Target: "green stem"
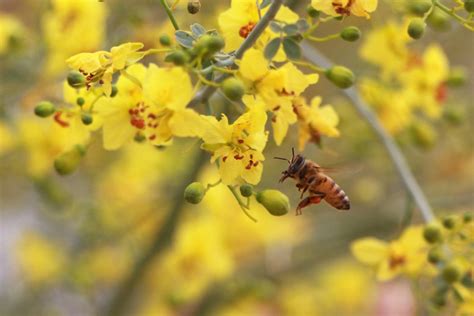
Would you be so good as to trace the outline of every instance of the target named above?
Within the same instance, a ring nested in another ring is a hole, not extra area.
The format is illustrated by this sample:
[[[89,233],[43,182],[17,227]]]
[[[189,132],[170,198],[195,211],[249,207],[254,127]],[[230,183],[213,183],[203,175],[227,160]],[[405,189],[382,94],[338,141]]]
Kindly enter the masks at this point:
[[[175,234],[177,225],[182,214],[185,208],[185,202],[182,194],[189,183],[195,181],[204,164],[207,162],[207,152],[199,150],[196,158],[189,160],[194,162],[187,175],[184,175],[182,180],[176,189],[174,195],[171,199],[173,204],[163,223],[157,230],[150,246],[136,262],[129,276],[124,280],[111,300],[105,311],[100,315],[117,316],[128,314],[126,308],[129,301],[134,291],[152,262],[160,255],[162,255],[171,243],[172,239]]]
[[[220,184],[223,181],[220,179],[215,183],[211,183],[207,184],[207,186],[205,190],[206,192],[210,189]]]
[[[92,102],[89,108],[89,112],[88,110],[89,113],[93,113],[93,111],[94,107],[98,100],[104,96],[104,94],[99,94],[101,95],[97,95],[95,99]]]
[[[166,0],[160,0],[160,2],[164,8],[172,24],[175,29],[175,30],[179,30],[179,26],[173,14],[173,13]]]
[[[235,59],[241,59],[244,53],[255,44],[258,39],[268,26],[269,24],[275,17],[281,7],[283,3],[283,0],[273,0],[273,1],[269,8],[263,17],[258,22],[255,27],[239,48],[235,51]],[[206,101],[212,96],[218,87],[208,86],[199,91],[198,94],[186,105],[189,107],[193,107]],[[230,76],[230,74],[222,74],[214,80],[217,84]]]
[[[297,61],[293,60],[292,63],[294,63],[294,64],[307,67],[317,72],[322,73],[326,72],[326,69],[323,68],[308,62],[301,61]]]
[[[467,24],[474,23],[474,21],[471,21],[467,20],[456,14],[450,9],[441,3],[437,0],[433,0],[433,4],[438,7],[438,8],[452,17],[461,23],[462,25],[471,30],[474,30],[472,26],[471,26]]]
[[[231,191],[238,203],[243,212],[253,221],[256,222],[258,221],[249,213],[248,213],[246,204],[243,202],[240,196],[235,187],[228,185],[229,190]]]
[[[121,74],[123,75],[132,82],[139,87],[142,88],[142,84],[141,84],[140,80],[139,80],[135,77],[127,72],[126,69],[122,69],[124,70],[121,70]]]
[[[157,49],[151,48],[153,49],[150,49],[145,52],[145,56],[150,54],[159,53],[164,53],[172,51],[172,49],[168,48]]]
[[[316,37],[308,35],[304,37],[307,39],[316,42],[325,42],[334,39],[340,38],[340,34],[338,33],[330,35],[329,35],[325,37]]]

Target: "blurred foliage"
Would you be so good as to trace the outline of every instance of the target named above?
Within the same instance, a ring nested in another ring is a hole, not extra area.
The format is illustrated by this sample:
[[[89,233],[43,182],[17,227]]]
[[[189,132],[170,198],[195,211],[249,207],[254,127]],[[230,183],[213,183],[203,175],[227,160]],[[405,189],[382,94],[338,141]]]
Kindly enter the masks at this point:
[[[159,36],[168,35],[175,48],[174,30],[158,0],[104,0],[3,0],[0,4],[0,262],[0,315],[103,315],[126,280],[137,273],[142,276],[137,286],[126,295],[128,303],[121,312],[128,315],[343,315],[416,315],[427,311],[441,315],[472,315],[473,225],[468,219],[474,207],[473,90],[472,72],[474,68],[472,32],[437,8],[428,13],[404,0],[379,1],[377,10],[354,11],[341,21],[332,18],[318,26],[317,37],[330,37],[315,44],[325,55],[351,69],[357,76],[357,89],[397,140],[439,219],[435,225],[442,237],[432,244],[423,239],[422,220],[375,135],[330,80],[303,65],[307,89],[301,94],[313,101],[302,104],[307,112],[300,117],[291,110],[279,117],[288,118],[288,124],[263,120],[262,128],[273,131],[265,150],[265,164],[260,181],[255,181],[254,192],[275,188],[289,197],[292,210],[284,217],[273,216],[251,195],[248,208],[220,180],[225,178],[215,165],[208,164],[195,139],[175,139],[171,146],[153,146],[145,142],[125,142],[119,151],[105,151],[97,116],[91,126],[84,127],[83,111],[94,104],[96,95],[79,95],[64,81],[68,74],[66,59],[78,53],[102,51],[126,42],[142,42],[144,51],[163,46]],[[322,166],[341,170],[331,175],[351,198],[351,212],[335,212],[327,203],[306,208],[303,216],[292,215],[300,194],[291,183],[277,184],[287,163],[270,157],[290,157],[292,147],[304,148],[304,155]],[[226,40],[226,52],[240,47],[242,38],[228,38],[249,17],[229,10],[230,1],[203,1],[198,14],[188,14],[188,1],[178,1],[172,11],[181,25],[201,24],[208,30],[218,29]],[[242,60],[238,79],[253,81],[261,72],[275,75],[269,85],[281,84],[281,68],[294,72],[292,64],[275,69],[254,61],[266,58],[255,48],[254,57]],[[33,114],[38,102],[49,99],[55,106],[76,105],[78,97],[82,97],[87,107],[71,111],[69,123],[80,128],[62,129],[60,116],[42,119]],[[207,109],[201,104],[199,110],[227,114],[231,126],[246,105],[233,106],[224,90],[211,98]],[[149,260],[145,271],[135,272],[143,254],[154,247],[156,232],[171,222],[171,245]],[[283,21],[293,24],[294,16],[317,21],[306,14],[310,1],[288,1]],[[426,15],[428,26],[420,40],[414,42],[405,31],[410,19],[421,16]],[[195,180],[206,187],[200,204],[184,204],[183,189]],[[356,25],[363,34],[358,42],[341,41],[337,31]],[[326,19],[334,13],[325,1],[311,1]],[[142,63],[164,63],[164,54],[144,54]],[[284,40],[274,52],[275,61],[286,61]],[[154,86],[178,83],[160,73]],[[181,98],[187,93],[184,79],[173,93]],[[274,34],[269,31],[266,38],[254,46],[262,50]],[[463,1],[444,1],[461,13]],[[179,219],[168,217],[172,208],[182,208]],[[195,165],[201,166],[196,179],[188,179]],[[76,173],[63,177],[56,174],[55,168]],[[270,98],[266,102],[270,115],[277,115]],[[435,252],[441,248],[453,249],[448,257]],[[415,258],[414,266],[405,264],[406,258]],[[255,224],[242,211],[259,220]],[[387,272],[394,263],[398,270]],[[266,95],[264,86],[257,94]],[[213,144],[204,136],[203,143]],[[321,135],[313,133],[316,125]],[[253,174],[244,179],[252,182]]]

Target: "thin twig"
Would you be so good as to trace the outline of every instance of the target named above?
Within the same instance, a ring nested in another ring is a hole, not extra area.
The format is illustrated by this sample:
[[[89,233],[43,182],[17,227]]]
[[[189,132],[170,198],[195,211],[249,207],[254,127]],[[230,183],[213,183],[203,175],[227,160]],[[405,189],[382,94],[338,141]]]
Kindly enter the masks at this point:
[[[101,315],[117,316],[126,314],[126,307],[128,302],[151,262],[156,259],[158,255],[162,254],[172,241],[179,219],[184,209],[185,202],[182,195],[187,185],[196,179],[200,171],[207,160],[207,153],[201,149],[194,160],[194,165],[192,165],[188,174],[183,176],[183,180],[175,190],[175,196],[172,198],[173,204],[167,216],[157,231],[150,247],[136,262],[131,273],[119,287],[106,309]]]
[[[186,187],[190,182],[194,181],[205,162],[207,155],[205,151],[200,150],[193,167],[191,169],[189,175],[184,178],[175,192],[174,203],[163,223],[158,230],[149,249],[137,260],[131,273],[120,286],[102,315],[116,316],[123,315],[126,311],[126,307],[135,289],[139,283],[151,262],[169,246],[176,230],[177,224],[184,207],[184,200],[182,194]],[[265,15],[259,22],[235,54],[235,58],[241,58],[246,50],[252,47],[281,7],[283,0],[274,0],[274,1]],[[209,86],[194,97],[189,104],[199,104],[209,99],[216,90],[216,87]],[[169,17],[176,29],[178,29],[176,21],[173,22],[174,18],[165,0],[160,0],[165,7]],[[215,82],[220,82],[230,75],[225,74],[220,76]]]
[[[352,87],[348,89],[343,90],[361,116],[367,121],[385,147],[403,183],[421,212],[425,222],[431,222],[434,218],[433,212],[425,196],[410,169],[402,153],[392,138],[381,124],[375,114],[369,108],[359,95],[356,89]],[[316,49],[306,43],[302,43],[303,53],[306,58],[312,62],[326,68],[332,67],[332,63]]]
[[[265,15],[260,20],[255,27],[235,53],[235,59],[241,59],[245,52],[254,45],[260,36],[274,18],[282,5],[283,0],[274,0]],[[217,87],[211,86],[207,86],[199,91],[193,99],[189,102],[188,107],[193,107],[198,105],[204,102],[210,98],[213,94],[216,91]],[[222,74],[215,79],[214,82],[219,83],[230,76],[230,74]]]
[[[168,16],[172,24],[175,29],[175,30],[179,30],[179,26],[175,18],[173,13],[166,0],[160,0],[160,2],[164,8],[166,13]]]

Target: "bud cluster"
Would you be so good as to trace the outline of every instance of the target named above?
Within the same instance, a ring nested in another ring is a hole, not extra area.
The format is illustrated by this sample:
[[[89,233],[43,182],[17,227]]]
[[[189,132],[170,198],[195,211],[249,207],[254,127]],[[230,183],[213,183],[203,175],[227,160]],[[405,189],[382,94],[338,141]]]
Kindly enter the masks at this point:
[[[176,31],[175,36],[178,46],[171,49],[171,51],[166,55],[165,60],[178,66],[182,66],[188,64],[197,64],[201,65],[209,63],[210,60],[213,60],[215,54],[219,52],[224,48],[225,44],[223,37],[218,34],[215,30],[206,30],[202,25],[195,23],[190,26],[191,31],[184,31],[182,30]],[[161,45],[168,47],[172,46],[171,39],[166,35],[162,35],[159,39]]]
[[[448,301],[450,291],[456,297],[462,301],[464,299],[462,293],[459,293],[460,286],[470,288],[474,285],[473,272],[473,267],[466,260],[472,253],[471,247],[473,240],[474,223],[472,213],[466,213],[462,215],[449,215],[444,217],[438,222],[434,222],[425,226],[423,233],[424,238],[430,247],[427,253],[427,259],[437,271],[437,276],[435,284],[435,288],[430,300],[434,307],[440,308],[446,305]]]

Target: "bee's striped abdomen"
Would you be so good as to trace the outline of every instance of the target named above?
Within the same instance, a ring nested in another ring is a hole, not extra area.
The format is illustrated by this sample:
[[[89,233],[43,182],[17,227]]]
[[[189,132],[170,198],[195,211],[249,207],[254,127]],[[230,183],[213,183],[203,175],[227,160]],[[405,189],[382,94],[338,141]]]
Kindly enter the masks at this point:
[[[348,197],[342,189],[333,179],[326,175],[322,174],[318,182],[320,183],[315,189],[326,194],[325,199],[329,204],[337,209],[346,210],[350,209],[350,202]]]

